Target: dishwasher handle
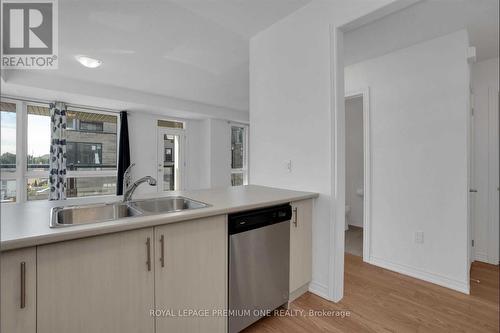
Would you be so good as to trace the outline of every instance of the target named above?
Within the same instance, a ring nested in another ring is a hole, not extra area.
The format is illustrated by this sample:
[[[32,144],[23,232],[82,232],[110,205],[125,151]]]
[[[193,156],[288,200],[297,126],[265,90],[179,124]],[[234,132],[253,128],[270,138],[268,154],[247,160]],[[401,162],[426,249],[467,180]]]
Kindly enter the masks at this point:
[[[259,228],[278,223],[291,220],[292,214],[292,209],[290,204],[268,207],[261,209],[238,213],[230,214],[228,218],[229,224],[229,235],[235,234]]]

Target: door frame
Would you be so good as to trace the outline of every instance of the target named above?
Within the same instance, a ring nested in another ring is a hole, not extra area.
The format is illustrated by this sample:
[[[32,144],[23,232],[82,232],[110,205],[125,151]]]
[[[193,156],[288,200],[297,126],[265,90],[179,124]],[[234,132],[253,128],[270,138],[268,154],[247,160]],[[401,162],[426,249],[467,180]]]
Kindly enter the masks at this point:
[[[184,129],[171,128],[163,127],[157,127],[157,152],[156,165],[158,181],[157,192],[166,192],[163,188],[163,162],[164,147],[162,143],[164,134],[175,135],[179,137],[179,156],[177,157],[179,162],[179,170],[180,176],[178,179],[179,187],[173,191],[177,191],[185,189],[186,179],[187,181],[186,174],[186,133]]]
[[[371,129],[370,114],[370,93],[369,86],[365,88],[357,91],[347,92],[345,95],[345,100],[361,97],[363,106],[363,181],[364,179],[363,188],[363,261],[369,263],[371,258],[370,256],[371,250],[371,228],[371,185],[372,165],[371,144],[370,127]],[[345,213],[344,215],[344,225],[345,223]]]
[[[404,1],[395,1],[365,15],[340,24],[330,24],[330,118],[331,142],[330,151],[331,173],[330,220],[329,251],[328,294],[327,299],[337,302],[343,298],[344,284],[345,216],[345,118],[344,65],[344,33],[379,19],[417,3],[422,0],[406,0]]]
[[[488,87],[488,113],[490,121],[489,130],[489,145],[488,149],[489,161],[489,192],[487,197],[489,201],[488,224],[488,231],[489,235],[488,244],[488,262],[495,265],[500,264],[500,232],[499,217],[500,213],[499,208],[499,196],[500,190],[499,186],[500,170],[499,166],[500,146],[499,138],[500,118],[500,92],[498,88]]]

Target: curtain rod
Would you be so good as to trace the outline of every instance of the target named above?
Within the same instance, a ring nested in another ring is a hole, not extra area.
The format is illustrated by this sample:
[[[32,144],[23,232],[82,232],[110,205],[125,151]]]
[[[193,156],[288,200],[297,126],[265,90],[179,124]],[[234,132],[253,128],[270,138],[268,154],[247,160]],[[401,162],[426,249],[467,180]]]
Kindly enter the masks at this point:
[[[99,107],[95,107],[83,105],[74,104],[68,103],[64,103],[69,107],[70,107],[88,110],[102,111],[119,114],[121,112],[114,109],[110,109]],[[0,98],[2,98],[20,101],[24,102],[39,103],[49,104],[53,102],[55,101],[50,101],[39,99],[31,99],[19,97],[15,97],[6,95],[0,95]]]

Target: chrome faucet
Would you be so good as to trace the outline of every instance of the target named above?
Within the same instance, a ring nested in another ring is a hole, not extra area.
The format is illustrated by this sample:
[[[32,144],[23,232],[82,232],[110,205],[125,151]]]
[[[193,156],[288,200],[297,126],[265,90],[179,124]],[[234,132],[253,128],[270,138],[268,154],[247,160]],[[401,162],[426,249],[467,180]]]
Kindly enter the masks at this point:
[[[131,168],[136,164],[134,163],[129,166],[124,173],[123,188],[123,202],[126,202],[131,200],[132,195],[138,186],[143,183],[147,181],[150,186],[156,186],[157,182],[156,179],[150,176],[146,176],[139,179],[130,185],[131,179],[130,172]]]
[[[131,181],[131,177],[130,173],[133,166],[134,168],[135,164],[136,163],[131,163],[124,172],[122,188],[124,193],[129,186]]]

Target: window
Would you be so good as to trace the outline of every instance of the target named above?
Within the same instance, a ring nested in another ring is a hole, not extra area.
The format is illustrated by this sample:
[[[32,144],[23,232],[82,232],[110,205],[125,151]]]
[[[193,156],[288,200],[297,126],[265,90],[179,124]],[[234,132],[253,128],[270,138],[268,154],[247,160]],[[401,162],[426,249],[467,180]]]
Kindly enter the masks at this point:
[[[114,195],[116,192],[116,188],[117,184],[116,180],[116,176],[110,176],[106,177],[73,177],[67,178],[67,198],[76,197],[82,197],[104,195]]]
[[[175,129],[184,129],[184,123],[182,122],[167,120],[158,120],[157,123],[158,127],[172,128]]]
[[[232,125],[231,128],[231,185],[233,186],[246,185],[248,182],[248,158],[247,137],[248,127],[243,125]]]
[[[18,171],[16,158],[17,154],[17,106],[15,102],[10,103],[3,100],[0,104],[0,132],[1,136],[0,153],[0,172],[1,176],[0,189],[0,202],[16,202],[17,198],[17,184],[16,180]]]
[[[1,200],[0,202],[16,202],[16,195],[17,191],[16,186],[16,180],[3,180],[2,178],[0,186],[0,196]]]
[[[107,113],[100,113],[68,108],[67,119],[68,125],[71,121],[72,126],[66,131],[67,139],[67,168],[71,171],[99,171],[114,170],[113,172],[116,176],[117,162],[117,126],[118,116]]]
[[[167,191],[171,191],[175,190],[176,162],[174,158],[174,150],[177,144],[179,143],[175,141],[179,139],[175,135],[163,134],[163,144],[165,148],[165,154],[163,168],[163,188]]]
[[[79,129],[82,131],[93,132],[103,132],[103,123],[101,122],[94,122],[84,121],[80,121],[80,125]]]
[[[27,131],[28,135],[27,148],[27,168],[28,172],[37,172],[42,171],[44,177],[49,169],[50,140],[51,136],[50,113],[48,104],[27,104]]]
[[[38,200],[47,200],[50,192],[48,179],[51,131],[49,103],[36,103],[21,101],[16,101],[2,98],[1,105],[1,136],[0,159],[1,176],[0,189],[0,202],[8,202]],[[117,138],[118,118],[116,114],[97,110],[80,109],[68,107],[67,118],[67,198],[100,195],[107,195],[116,193],[117,153]],[[23,146],[17,142],[24,142]],[[17,156],[24,157],[18,160]]]
[[[102,143],[69,142],[67,142],[67,170],[75,170],[87,168],[97,169],[102,167]]]
[[[49,186],[48,178],[27,178],[27,201],[36,200],[48,200],[49,196],[50,187]]]
[[[167,162],[174,162],[173,159],[173,153],[172,148],[165,148],[165,157],[164,161]]]
[[[158,181],[157,190],[161,192],[165,191],[182,190],[185,183],[185,176],[184,169],[185,165],[184,161],[185,145],[185,134],[184,129],[175,128],[157,127],[158,146],[157,149]],[[174,123],[172,122],[159,120],[158,125],[162,122],[167,123]],[[179,124],[185,127],[183,123],[174,122]]]
[[[2,172],[15,172],[16,170],[16,104],[12,103],[6,103],[2,102],[0,114],[1,132],[0,160]]]

